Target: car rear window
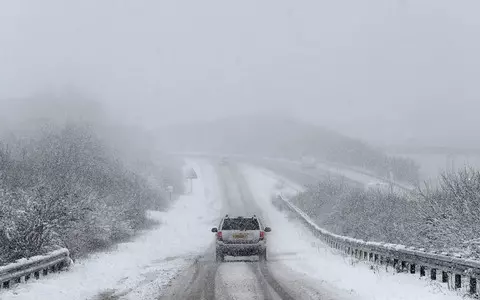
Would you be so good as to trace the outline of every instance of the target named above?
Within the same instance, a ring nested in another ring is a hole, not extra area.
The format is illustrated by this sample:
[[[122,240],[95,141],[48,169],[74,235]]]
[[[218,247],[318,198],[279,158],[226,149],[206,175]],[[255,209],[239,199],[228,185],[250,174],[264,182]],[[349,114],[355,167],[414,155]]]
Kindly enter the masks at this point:
[[[227,218],[226,220],[225,218],[222,228],[222,230],[260,230],[260,228],[259,224],[257,220],[253,218]]]

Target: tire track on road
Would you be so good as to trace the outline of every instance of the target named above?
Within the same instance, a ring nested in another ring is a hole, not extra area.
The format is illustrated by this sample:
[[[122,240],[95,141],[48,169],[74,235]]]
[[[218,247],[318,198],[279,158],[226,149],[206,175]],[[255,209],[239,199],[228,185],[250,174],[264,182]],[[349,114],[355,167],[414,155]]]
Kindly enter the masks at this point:
[[[268,287],[271,287],[279,298],[283,300],[295,300],[295,298],[291,296],[287,288],[286,288],[278,281],[275,278],[270,271],[268,267],[268,262],[259,262],[255,264],[255,273],[260,283],[264,288],[263,292],[265,299],[273,299],[269,291]],[[243,175],[239,171],[237,165],[229,167],[232,175],[232,180],[236,180],[241,200],[246,207],[253,207],[259,216],[264,220],[268,222],[257,203]]]
[[[197,260],[193,265],[177,278],[170,288],[163,295],[158,298],[160,300],[214,300],[216,288],[215,283],[216,274],[218,269],[218,264],[208,258],[213,256],[212,251],[208,251],[205,256]]]

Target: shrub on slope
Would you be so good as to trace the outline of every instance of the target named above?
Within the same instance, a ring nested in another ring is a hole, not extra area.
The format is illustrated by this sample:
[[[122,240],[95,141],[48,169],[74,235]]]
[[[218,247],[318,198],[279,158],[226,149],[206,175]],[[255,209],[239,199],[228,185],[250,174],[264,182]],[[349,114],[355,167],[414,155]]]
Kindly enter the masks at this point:
[[[22,258],[43,253],[59,247],[68,247],[74,257],[111,244],[116,241],[130,236],[143,226],[146,220],[145,210],[153,205],[165,208],[168,204],[161,190],[152,188],[145,178],[126,166],[118,156],[112,155],[110,148],[95,133],[93,128],[87,125],[69,124],[65,126],[56,126],[48,128],[41,135],[18,144],[14,147],[4,144],[0,148],[0,264]]]
[[[472,169],[467,169],[454,173],[447,173],[440,175],[438,189],[426,186],[414,194],[406,195],[368,191],[351,187],[338,180],[332,179],[320,182],[316,185],[312,186],[292,200],[297,205],[315,219],[319,226],[338,234],[369,241],[393,243],[445,251],[459,251],[477,258],[480,257],[480,186],[480,171]]]

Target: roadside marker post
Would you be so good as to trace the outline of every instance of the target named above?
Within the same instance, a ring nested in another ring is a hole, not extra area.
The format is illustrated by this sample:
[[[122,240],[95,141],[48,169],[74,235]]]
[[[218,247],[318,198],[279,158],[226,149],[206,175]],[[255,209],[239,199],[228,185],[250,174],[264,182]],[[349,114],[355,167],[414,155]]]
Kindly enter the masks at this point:
[[[173,186],[168,186],[167,188],[167,192],[169,192],[169,197],[170,195],[169,199],[170,197],[170,203],[172,199],[172,195],[174,188]]]
[[[193,179],[197,179],[198,177],[198,176],[193,168],[187,173],[187,174],[186,178],[189,179],[190,183],[190,193],[193,193]]]

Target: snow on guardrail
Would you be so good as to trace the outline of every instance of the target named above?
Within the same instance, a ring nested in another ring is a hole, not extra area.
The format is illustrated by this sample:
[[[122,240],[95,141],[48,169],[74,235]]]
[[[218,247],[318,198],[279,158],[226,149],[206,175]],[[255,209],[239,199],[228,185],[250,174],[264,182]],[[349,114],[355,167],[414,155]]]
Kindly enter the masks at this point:
[[[26,282],[33,278],[38,279],[42,276],[45,276],[53,272],[59,271],[70,265],[71,261],[68,249],[63,248],[45,255],[35,256],[28,259],[21,259],[13,263],[4,266],[0,266],[0,289],[10,288],[13,284]]]
[[[351,255],[360,260],[365,260],[377,264],[395,267],[397,272],[407,272],[413,274],[419,273],[420,277],[427,276],[427,271],[432,280],[440,280],[455,289],[459,289],[463,287],[468,287],[468,292],[473,295],[479,296],[478,292],[478,284],[480,277],[480,261],[476,261],[463,258],[448,254],[440,254],[429,252],[419,249],[402,245],[373,242],[369,242],[340,235],[334,234],[320,227],[304,212],[297,207],[287,199],[278,194],[279,201],[275,203],[297,215],[314,234],[329,246],[348,255]]]

